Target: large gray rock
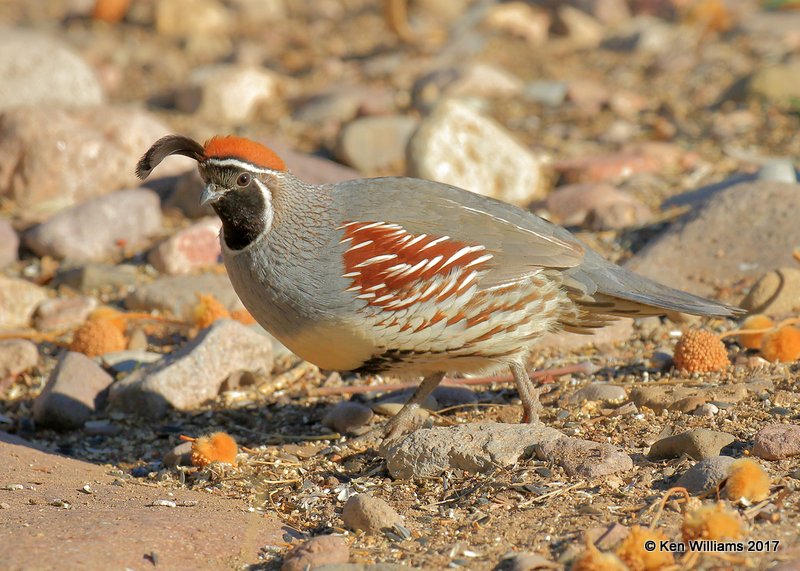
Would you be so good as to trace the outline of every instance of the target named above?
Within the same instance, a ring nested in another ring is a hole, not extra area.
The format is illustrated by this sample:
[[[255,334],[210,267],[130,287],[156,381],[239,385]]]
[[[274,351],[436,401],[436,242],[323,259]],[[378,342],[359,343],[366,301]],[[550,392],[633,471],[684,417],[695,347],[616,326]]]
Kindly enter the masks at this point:
[[[676,458],[685,454],[697,460],[702,460],[720,455],[720,450],[734,441],[736,437],[727,433],[705,429],[694,429],[685,432],[658,440],[651,447],[647,457],[654,460]]]
[[[80,427],[102,403],[105,390],[114,379],[92,360],[81,353],[65,352],[60,358],[41,394],[35,400],[33,406],[34,419],[38,424],[60,429],[72,429]]]
[[[102,89],[90,66],[60,42],[44,34],[18,29],[0,28],[0,73],[0,110],[20,105],[74,107],[98,105],[103,101]]]
[[[633,468],[633,461],[629,455],[615,446],[607,443],[599,443],[581,439],[563,436],[555,440],[548,440],[536,446],[536,454],[538,458],[555,463],[562,467],[569,477],[577,476],[585,478],[594,478],[627,471]]]
[[[447,470],[459,469],[472,473],[488,473],[500,466],[510,466],[526,455],[532,454],[536,445],[563,437],[559,431],[537,424],[470,423],[465,425],[417,430],[398,442],[392,443],[382,451],[392,478],[405,479],[416,477],[435,477]]]
[[[456,100],[446,100],[437,107],[431,115],[425,118],[409,143],[409,171],[414,176],[450,184],[481,194],[523,206],[546,195],[552,184],[550,159],[546,154],[534,152],[513,139],[505,129],[491,119],[481,116],[466,105]]]
[[[179,318],[190,320],[193,316],[193,310],[198,302],[198,294],[212,295],[230,311],[242,309],[243,306],[226,275],[210,274],[201,275],[166,277],[138,287],[126,297],[125,304],[127,308],[138,310],[159,310],[167,312]]]
[[[62,211],[25,233],[24,238],[25,244],[40,256],[48,255],[58,259],[69,259],[77,261],[94,261],[101,260],[119,252],[122,247],[130,247],[161,231],[162,221],[160,202],[158,194],[146,189],[130,189],[116,192],[106,196],[98,197]]]
[[[341,132],[337,147],[337,154],[340,159],[364,174],[370,174],[391,168],[400,169],[404,166],[408,142],[419,121],[414,117],[398,115],[378,116],[360,118],[346,125]]]
[[[162,417],[167,411],[169,406],[182,410],[190,410],[215,397],[226,378],[236,371],[257,371],[269,373],[274,362],[270,340],[245,326],[232,320],[220,320],[199,333],[196,338],[177,351],[150,365],[143,367],[112,386],[109,397],[111,406],[119,410],[153,418]]]
[[[155,140],[169,133],[170,129],[145,111],[129,108],[103,106],[90,109],[63,110],[46,107],[21,107],[8,110],[0,115],[0,196],[12,199],[28,219],[42,218],[42,213],[54,211],[92,197],[140,184],[133,171],[137,161]],[[185,157],[171,157],[158,168],[157,177],[179,174],[195,162]]]
[[[791,457],[800,456],[800,425],[794,424],[772,424],[761,429],[754,437],[754,443],[752,451],[753,455],[768,460],[778,460]]]
[[[714,291],[714,284],[730,285],[743,278],[760,275],[775,268],[793,265],[792,251],[800,242],[800,225],[797,220],[797,214],[800,210],[800,185],[759,181],[733,186],[722,190],[654,240],[632,258],[626,267],[636,272],[671,286],[702,295],[711,295]]]
[[[702,493],[713,489],[727,477],[731,466],[735,459],[728,456],[713,456],[698,462],[684,473],[676,482],[674,486],[686,488],[689,493],[694,494]]]

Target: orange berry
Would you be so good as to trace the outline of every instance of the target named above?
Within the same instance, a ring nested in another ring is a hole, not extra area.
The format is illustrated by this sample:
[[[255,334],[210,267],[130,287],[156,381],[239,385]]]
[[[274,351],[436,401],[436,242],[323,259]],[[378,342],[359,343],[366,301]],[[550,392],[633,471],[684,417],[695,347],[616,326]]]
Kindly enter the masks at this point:
[[[674,565],[674,556],[671,551],[656,549],[648,552],[644,547],[646,542],[654,541],[658,547],[660,542],[668,539],[664,533],[656,529],[643,528],[635,524],[631,529],[629,534],[617,549],[616,554],[632,571],[656,571]]]
[[[737,540],[744,536],[743,522],[737,513],[726,508],[722,502],[704,506],[685,514],[682,526],[682,534],[684,541],[699,539],[724,540]]]
[[[769,496],[771,482],[769,476],[757,461],[751,458],[742,458],[732,463],[725,486],[728,498],[733,502],[737,502],[743,499],[752,502],[760,502]]]
[[[236,442],[231,436],[223,432],[218,432],[207,436],[199,438],[193,441],[191,459],[193,465],[203,467],[215,462],[229,464],[235,466],[238,449]]]
[[[195,325],[200,328],[205,328],[209,326],[219,319],[225,318],[229,318],[231,315],[227,308],[211,294],[198,294],[198,304],[194,307],[193,316]]]
[[[790,326],[784,326],[778,330],[765,335],[762,341],[761,350],[762,355],[768,360],[774,362],[791,362],[800,360],[800,329]]]
[[[689,330],[684,333],[676,345],[674,355],[674,362],[677,369],[692,372],[705,372],[722,370],[728,367],[730,363],[725,346],[717,336],[710,332],[699,330]]]
[[[741,329],[765,329],[774,327],[774,323],[772,319],[765,315],[761,314],[754,314],[743,321],[741,325]],[[761,345],[765,333],[743,333],[738,335],[739,344],[743,347],[749,349],[759,349]]]
[[[106,319],[90,319],[75,331],[70,346],[70,350],[82,353],[90,357],[98,356],[113,352],[124,350],[127,346],[127,341],[124,334],[113,321]]]

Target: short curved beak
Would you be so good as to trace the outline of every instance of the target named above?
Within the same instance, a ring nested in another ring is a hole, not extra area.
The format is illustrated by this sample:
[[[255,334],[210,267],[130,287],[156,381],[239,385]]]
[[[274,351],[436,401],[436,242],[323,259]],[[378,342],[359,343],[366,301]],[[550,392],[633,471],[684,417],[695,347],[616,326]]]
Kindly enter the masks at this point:
[[[217,190],[216,185],[210,182],[204,189],[201,195],[200,203],[202,207],[207,204],[212,204],[221,198],[223,192]]]

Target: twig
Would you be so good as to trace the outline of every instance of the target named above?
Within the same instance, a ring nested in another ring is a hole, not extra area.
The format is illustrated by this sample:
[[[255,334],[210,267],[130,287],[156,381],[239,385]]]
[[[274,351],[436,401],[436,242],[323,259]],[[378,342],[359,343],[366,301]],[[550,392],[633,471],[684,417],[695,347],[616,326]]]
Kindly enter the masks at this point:
[[[658,521],[669,498],[675,493],[679,493],[683,495],[686,502],[688,503],[691,499],[687,489],[683,487],[674,487],[667,490],[659,502],[654,518],[649,527],[653,528]]]

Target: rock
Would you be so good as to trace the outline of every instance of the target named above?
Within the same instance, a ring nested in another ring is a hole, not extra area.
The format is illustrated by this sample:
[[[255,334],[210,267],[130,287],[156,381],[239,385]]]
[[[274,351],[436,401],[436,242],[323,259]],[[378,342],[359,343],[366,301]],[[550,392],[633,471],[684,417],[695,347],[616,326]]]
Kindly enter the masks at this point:
[[[437,404],[437,409],[448,408],[455,406],[475,404],[479,401],[475,391],[465,387],[451,386],[443,386],[439,385],[431,394]]]
[[[19,239],[16,232],[8,219],[0,217],[0,269],[1,269],[18,260]]]
[[[193,310],[198,302],[198,294],[211,294],[230,311],[238,310],[244,307],[233,289],[227,276],[214,274],[201,274],[190,276],[178,276],[161,278],[149,284],[139,286],[125,298],[125,306],[130,309],[150,311],[155,309],[167,312],[181,319],[191,320],[193,316]]]
[[[96,261],[118,253],[123,248],[137,244],[160,231],[162,222],[160,202],[157,194],[147,189],[131,189],[116,192],[107,196],[97,197],[62,211],[23,234],[25,244],[40,256],[48,255],[58,259],[68,259],[78,261]]]
[[[210,37],[221,35],[226,35],[232,24],[232,16],[228,9],[221,3],[215,0],[161,0],[155,6],[155,26],[158,33],[168,36],[183,38],[199,37],[203,36]]]
[[[684,412],[692,412],[699,406],[710,400],[729,403],[737,403],[747,397],[748,391],[757,392],[757,386],[750,387],[742,382],[733,384],[702,388],[694,388],[675,386],[645,386],[632,389],[630,397],[637,407],[646,407],[658,413],[666,409]]]
[[[341,402],[336,405],[325,414],[322,420],[323,425],[337,432],[344,434],[350,434],[367,424],[371,420],[373,413],[369,407],[357,402],[348,401],[346,402]]]
[[[210,204],[200,205],[200,197],[205,184],[200,177],[198,169],[194,168],[186,171],[178,179],[173,190],[169,195],[164,202],[164,208],[175,208],[179,210],[186,216],[191,219],[195,219],[216,216],[214,211]]]
[[[634,147],[617,152],[601,155],[591,155],[562,160],[555,163],[555,168],[567,183],[618,182],[629,178],[633,175],[641,173],[658,173],[673,165],[674,157],[667,152],[660,156],[657,152],[639,147]],[[581,105],[590,105],[580,98]],[[585,93],[581,98],[589,98]],[[595,112],[587,109],[587,113]],[[571,93],[573,99],[577,96]],[[584,90],[590,89],[584,86]],[[599,98],[595,94],[594,99]]]
[[[73,352],[65,352],[61,356],[40,395],[33,402],[33,418],[38,424],[59,429],[78,429],[100,407],[105,399],[104,391],[113,383],[113,378],[90,359],[82,354]]]
[[[183,442],[173,448],[165,454],[162,460],[163,464],[168,467],[187,466],[192,465],[191,459],[193,443],[191,442]]]
[[[325,564],[314,568],[314,571],[410,571],[410,567],[401,564],[385,563],[366,564],[352,563],[342,563],[338,564]]]
[[[750,313],[764,313],[768,315],[775,316],[796,313],[800,308],[800,270],[792,267],[786,267],[768,272],[760,277],[750,290],[740,305]]]
[[[414,105],[418,110],[429,111],[446,97],[514,98],[522,92],[523,84],[520,79],[506,71],[483,63],[473,63],[456,67],[437,69],[423,76],[415,83],[412,93]]]
[[[721,449],[735,441],[735,437],[727,433],[705,429],[694,429],[683,433],[658,440],[652,445],[648,454],[648,458],[656,460],[680,457],[682,454],[686,454],[698,461],[719,455]]]
[[[506,3],[492,5],[487,10],[484,23],[490,29],[523,39],[532,46],[537,47],[547,43],[551,21],[550,14],[545,10],[530,5],[524,2],[515,1]]]
[[[413,117],[397,115],[387,116],[362,117],[346,125],[340,134],[336,152],[338,158],[366,175],[390,169],[400,172],[404,171],[404,166],[408,142],[419,121]]]
[[[565,101],[568,88],[568,84],[562,81],[548,80],[538,80],[527,83],[523,88],[522,97],[526,100],[533,101],[551,107],[555,107],[560,105]]]
[[[763,428],[755,435],[752,453],[755,456],[768,460],[778,460],[792,457],[800,455],[800,426],[791,424],[772,424]]]
[[[579,404],[586,401],[596,402],[621,403],[627,399],[627,395],[624,388],[622,387],[605,383],[593,383],[578,390],[569,398],[569,402]]]
[[[119,410],[153,418],[163,416],[169,406],[182,410],[189,410],[216,396],[221,386],[228,376],[239,370],[258,371],[268,373],[272,370],[273,358],[270,341],[242,324],[231,320],[222,319],[200,332],[197,337],[175,352],[150,365],[140,368],[124,379],[114,384],[109,395],[110,405]]]
[[[559,431],[541,425],[525,424],[472,423],[464,425],[417,430],[399,442],[393,443],[381,452],[386,460],[389,473],[395,479],[435,477],[448,470],[463,470],[470,473],[489,473],[498,467],[512,466],[521,458],[532,453],[534,446],[548,440],[554,440],[564,436]]]
[[[119,288],[128,288],[133,286],[137,283],[139,274],[136,266],[128,264],[120,264],[116,265],[97,263],[90,263],[80,267],[68,269],[61,273],[57,274],[54,280],[54,286],[66,285],[78,291],[89,292]]]
[[[797,175],[794,165],[791,159],[783,159],[775,158],[767,161],[760,167],[757,176],[757,180],[764,181],[769,181],[790,183],[794,183],[798,182]]]
[[[347,563],[349,559],[349,549],[343,538],[339,536],[328,535],[315,537],[302,543],[290,551],[284,558],[280,571],[305,571],[311,569],[317,569],[322,566],[328,564]]]
[[[508,571],[530,571],[552,569],[561,569],[561,565],[550,560],[539,554],[530,552],[522,552],[505,556],[503,564],[495,569],[502,569]]]
[[[240,124],[252,119],[259,107],[276,101],[280,94],[280,80],[276,74],[266,69],[255,66],[228,64],[219,64],[195,69],[190,79],[190,87],[178,96],[177,106],[183,111],[192,113],[196,111],[204,117],[225,123]]]
[[[591,334],[583,334],[567,332],[549,333],[543,336],[533,347],[533,352],[550,349],[555,349],[573,351],[589,346],[606,346],[626,341],[634,335],[633,319],[621,318],[605,327],[596,330]]]
[[[791,252],[800,242],[800,227],[793,213],[800,210],[800,185],[769,182],[754,182],[734,185],[716,193],[703,205],[695,209],[649,243],[626,264],[627,268],[668,285],[700,295],[711,295],[715,289],[714,284],[730,285],[750,276],[754,277],[778,267],[793,266]],[[692,256],[684,255],[691,250]]]
[[[354,530],[363,530],[368,533],[378,533],[385,528],[391,528],[396,524],[402,524],[402,518],[388,503],[381,499],[362,493],[349,497],[343,508],[342,519],[345,526]]]
[[[39,355],[37,346],[30,341],[22,339],[9,339],[7,340],[0,340],[0,380],[15,376],[30,369],[38,364],[39,360]]]
[[[369,86],[359,85],[352,86],[335,86],[325,91],[316,94],[300,105],[293,115],[296,120],[317,125],[329,123],[344,123],[352,120],[361,115],[387,115],[395,112],[394,94],[392,90]]]
[[[50,108],[21,107],[6,111],[0,118],[0,195],[13,200],[21,211],[31,219],[100,195],[139,184],[133,168],[143,153],[156,140],[171,131],[147,112],[131,108],[107,107],[69,111]],[[185,157],[169,157],[158,169],[158,177],[164,177],[182,172],[195,162]]]
[[[694,410],[693,414],[696,416],[706,417],[709,418],[715,416],[719,411],[719,407],[712,403],[706,403],[699,406]]]
[[[765,66],[757,70],[750,79],[748,89],[751,95],[762,98],[774,103],[791,107],[795,105],[800,96],[800,58],[795,58],[785,63]]]
[[[0,33],[0,53],[4,53],[0,65],[0,75],[3,79],[0,89],[0,110],[22,105],[35,105],[43,107],[76,107],[100,105],[103,101],[102,88],[90,66],[61,43],[50,36],[18,28],[1,28]]]
[[[613,445],[563,436],[557,439],[545,441],[536,446],[536,454],[539,459],[555,463],[561,466],[570,477],[575,476],[587,478],[593,478],[627,471],[633,468],[633,462],[629,455]]]
[[[628,193],[618,190],[611,185],[600,183],[583,183],[563,186],[555,189],[547,198],[545,204],[548,211],[552,216],[551,221],[562,225],[577,226],[586,223],[594,230],[617,229],[645,224],[652,216],[649,208]]]
[[[154,363],[164,357],[162,353],[149,352],[145,350],[129,350],[116,351],[107,353],[94,359],[101,363],[119,373],[130,373],[146,364]]]
[[[543,198],[550,188],[551,181],[548,156],[541,153],[535,153],[514,140],[503,128],[493,121],[479,115],[462,103],[452,100],[447,100],[439,105],[434,112],[423,121],[409,143],[409,167],[412,175],[453,185],[518,205],[527,205],[533,200]]]
[[[726,456],[712,456],[696,463],[679,478],[675,484],[676,487],[685,487],[690,494],[699,494],[713,489],[723,481],[727,477],[731,465],[736,459]]]
[[[172,236],[159,244],[148,255],[148,260],[159,272],[170,275],[183,275],[221,262],[221,250],[219,236],[222,223],[216,216],[202,219],[188,227],[180,230]]]
[[[46,300],[39,305],[33,317],[33,326],[40,331],[54,331],[71,329],[83,324],[90,314],[99,305],[96,298],[79,296],[70,298],[55,298]]]
[[[558,18],[566,33],[567,38],[571,47],[584,49],[589,48],[595,48],[601,44],[605,34],[605,28],[597,19],[583,11],[569,6],[563,6],[558,11]]]
[[[0,276],[0,329],[24,328],[30,325],[31,318],[38,305],[47,298],[47,290],[22,279]]]
[[[376,402],[371,405],[373,411],[377,413],[392,416],[397,413],[402,406],[410,399],[415,389],[404,390],[396,391],[382,397]],[[421,408],[428,410],[438,410],[439,404],[436,398],[431,393],[422,403]],[[401,405],[398,407],[389,407],[385,405]]]

